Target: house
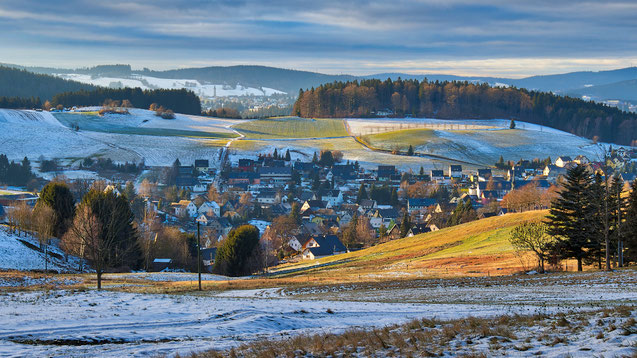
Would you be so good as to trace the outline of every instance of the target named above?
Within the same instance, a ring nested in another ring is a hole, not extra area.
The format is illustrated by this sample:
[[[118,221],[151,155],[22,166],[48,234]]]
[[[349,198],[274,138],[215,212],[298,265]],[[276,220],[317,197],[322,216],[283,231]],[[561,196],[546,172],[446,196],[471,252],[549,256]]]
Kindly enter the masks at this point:
[[[219,217],[221,216],[221,209],[219,205],[215,202],[213,201],[209,201],[201,204],[197,210],[199,214],[207,214],[211,216],[213,215]]]
[[[574,161],[568,156],[561,156],[556,159],[555,164],[557,167],[564,168],[565,166]]]
[[[308,200],[301,206],[300,210],[301,214],[304,214],[318,211],[319,210],[325,209],[328,207],[328,203],[324,201],[318,200]]]
[[[394,240],[401,238],[401,234],[400,227],[394,223],[392,223],[388,229],[385,237],[383,241],[384,242]]]
[[[316,259],[322,257],[339,254],[347,252],[347,248],[343,245],[336,235],[323,235],[319,236],[312,236],[303,246],[302,255],[303,259]]]
[[[360,201],[359,207],[365,212],[369,210],[375,209],[377,205],[377,202],[374,200],[364,199]]]
[[[288,242],[288,246],[294,250],[298,252],[299,252],[302,250],[302,246],[303,246],[300,242],[297,237],[292,237]]]
[[[291,181],[292,177],[292,168],[288,167],[260,167],[258,171],[260,176],[260,181],[272,182],[276,184],[284,184]]]
[[[416,224],[409,230],[406,236],[408,237],[412,237],[416,235],[433,231],[431,227],[429,226],[431,225],[424,224]],[[436,225],[432,225],[431,226],[435,226]]]
[[[431,179],[432,180],[443,180],[444,178],[444,171],[442,170],[431,170],[431,175],[430,173]]]
[[[205,248],[200,250],[201,259],[204,266],[207,270],[208,272],[212,272],[212,267],[214,264],[216,256],[217,248]]]
[[[567,171],[566,168],[555,165],[550,164],[545,167],[543,171],[543,175],[547,177],[547,179],[552,180],[556,179],[561,175],[566,175]]]
[[[487,181],[492,177],[492,173],[491,169],[486,168],[484,169],[478,169],[478,181]]]
[[[379,179],[383,178],[384,179],[391,179],[392,176],[396,174],[396,170],[395,166],[391,165],[379,165],[377,171],[377,178]]]
[[[255,166],[256,165],[254,160],[250,159],[239,159],[238,164],[238,169],[245,172],[248,171],[253,171]]]
[[[196,170],[203,173],[208,171],[210,167],[209,165],[209,161],[204,159],[198,159],[194,161],[195,170]]]
[[[173,263],[172,259],[168,258],[157,258],[155,259],[154,259],[151,265],[151,272],[158,272],[171,268]]]
[[[583,165],[590,163],[589,159],[586,156],[582,155],[578,155],[573,161],[578,164]]]
[[[376,209],[370,218],[370,225],[375,229],[379,229],[383,225],[388,228],[392,222],[396,222],[400,216],[400,214],[394,207],[389,209]]]
[[[271,204],[269,205],[280,203],[281,201],[281,195],[279,192],[272,190],[263,190],[257,194],[257,202],[261,204]]]
[[[336,189],[332,189],[334,190],[327,190],[320,192],[321,200],[326,202],[332,207],[334,207],[340,205],[343,201],[343,195],[341,191]]]
[[[197,214],[197,208],[193,201],[186,200],[182,200],[176,203],[171,203],[171,207],[175,216],[180,217],[184,216],[195,217]]]
[[[450,165],[449,168],[449,172],[448,176],[452,178],[462,178],[462,166],[460,165]]]
[[[350,164],[345,164],[343,165],[335,165],[332,167],[332,171],[333,177],[338,179],[345,180],[352,180],[356,178],[357,176],[356,170],[354,165]]]
[[[408,212],[411,213],[416,211],[420,211],[427,210],[429,207],[434,206],[434,212],[443,212],[439,204],[436,199],[430,198],[412,198],[407,201]]]
[[[204,226],[208,226],[212,221],[212,217],[207,215],[208,214],[200,214],[196,220],[198,224],[199,223]]]

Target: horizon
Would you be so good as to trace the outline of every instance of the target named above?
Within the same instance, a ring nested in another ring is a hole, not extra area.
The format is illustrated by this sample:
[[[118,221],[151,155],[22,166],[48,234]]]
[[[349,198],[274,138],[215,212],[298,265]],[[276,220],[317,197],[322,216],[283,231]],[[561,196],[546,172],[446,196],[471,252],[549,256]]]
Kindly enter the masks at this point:
[[[5,50],[1,61],[26,66],[67,68],[88,67],[105,63],[125,63],[137,68],[166,69],[251,64],[331,74],[365,75],[378,73],[443,74],[516,78],[581,71],[598,71],[636,66],[637,50],[626,45],[637,41],[637,4],[623,0],[602,3],[569,1],[559,2],[543,1],[534,3],[490,1],[475,5],[461,1],[442,2],[431,0],[420,2],[407,0],[389,5],[379,2],[342,3],[328,1],[317,4],[279,1],[268,6],[257,2],[151,2],[145,1],[94,3],[83,0],[66,1],[60,4],[28,0],[10,6],[0,4],[0,28],[6,34],[0,40],[0,46]]]

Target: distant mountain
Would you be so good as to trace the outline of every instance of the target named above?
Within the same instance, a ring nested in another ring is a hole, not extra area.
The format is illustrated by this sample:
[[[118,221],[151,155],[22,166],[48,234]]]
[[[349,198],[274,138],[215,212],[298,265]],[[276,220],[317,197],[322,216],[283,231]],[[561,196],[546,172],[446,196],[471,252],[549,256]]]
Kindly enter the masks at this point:
[[[637,67],[633,67],[604,71],[584,71],[561,74],[534,76],[518,79],[482,76],[461,76],[441,74],[380,73],[363,76],[322,74],[316,72],[292,70],[272,67],[251,65],[225,66],[217,66],[156,71],[145,68],[141,70],[132,69],[130,65],[120,64],[116,65],[104,65],[75,69],[63,69],[44,67],[26,67],[14,65],[6,65],[38,73],[62,75],[77,74],[88,75],[96,79],[102,77],[128,79],[141,76],[179,80],[197,80],[203,85],[219,85],[240,86],[255,88],[270,88],[294,95],[301,89],[307,89],[336,81],[347,81],[367,79],[415,79],[422,80],[426,78],[430,81],[465,81],[477,83],[483,82],[495,86],[511,86],[560,94],[578,95],[586,92],[581,89],[591,89],[596,86],[610,85],[608,88],[599,89],[596,96],[597,100],[618,99],[616,92],[632,87],[621,85],[612,85],[624,81],[637,79]],[[618,87],[614,91],[611,87]]]
[[[51,98],[55,95],[61,92],[84,90],[92,90],[98,88],[94,86],[77,82],[65,80],[54,76],[30,72],[20,68],[0,66],[0,97],[20,97],[25,98],[38,97],[43,101]]]
[[[514,86],[543,91],[552,91],[558,93],[563,93],[573,89],[582,88],[589,85],[600,85],[609,84],[632,79],[637,79],[637,67],[626,68],[613,70],[592,72],[591,71],[581,72],[575,72],[563,74],[540,76],[534,76],[516,80],[512,80],[508,83]]]
[[[604,99],[612,99],[637,102],[637,79],[632,79],[624,81],[608,84],[593,86],[571,90],[567,93],[570,95],[575,96],[588,96],[595,100]]]

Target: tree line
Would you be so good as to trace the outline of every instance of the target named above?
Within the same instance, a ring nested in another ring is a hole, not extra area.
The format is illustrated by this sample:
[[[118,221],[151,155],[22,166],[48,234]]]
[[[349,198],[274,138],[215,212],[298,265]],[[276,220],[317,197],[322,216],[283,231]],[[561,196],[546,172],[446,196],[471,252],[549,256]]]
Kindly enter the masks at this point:
[[[492,87],[485,83],[479,84],[464,82],[402,80],[368,80],[329,83],[307,90],[300,90],[298,98],[293,107],[293,114],[303,117],[375,117],[379,112],[389,112],[396,116],[414,116],[447,119],[468,118],[472,119],[513,118],[558,129],[591,139],[628,145],[633,144],[637,134],[637,126],[636,115],[622,111],[616,108],[571,97],[559,96],[549,93],[509,87]]]
[[[83,90],[72,92],[66,92],[55,95],[51,101],[54,106],[61,105],[65,107],[80,106],[96,106],[101,105],[108,100],[123,101],[128,100],[134,108],[150,108],[154,103],[156,107],[170,108],[173,112],[197,115],[201,114],[201,106],[200,101],[196,94],[191,91],[184,89],[166,89],[144,90],[137,88],[125,88],[119,89],[101,88],[91,91]]]
[[[49,75],[33,73],[25,70],[10,67],[0,66],[0,97],[18,97],[24,99],[35,98],[50,99],[55,95],[61,92],[84,90],[91,90],[96,88],[95,86],[74,81],[67,80],[57,77]],[[34,106],[31,105],[18,108],[31,108],[40,106]],[[5,108],[17,108],[15,107],[2,107]],[[0,107],[2,102],[0,100]]]
[[[546,222],[522,224],[514,229],[510,239],[514,248],[532,252],[537,256],[539,269],[544,272],[544,264],[547,260],[556,266],[561,259],[575,259],[577,263],[577,270],[582,271],[584,264],[595,265],[600,269],[610,270],[613,263],[618,268],[630,262],[637,262],[637,181],[632,182],[630,194],[626,195],[624,188],[625,184],[619,175],[604,174],[599,172],[593,174],[585,166],[579,165],[568,170],[562,189],[553,201]]]
[[[0,183],[15,186],[24,186],[35,177],[32,171],[30,160],[26,157],[20,162],[9,161],[7,156],[4,154],[0,154]]]
[[[17,109],[25,109],[40,108],[42,105],[41,101],[39,97],[36,98],[32,97],[27,98],[25,97],[6,97],[2,96],[4,97],[0,97],[0,108]]]

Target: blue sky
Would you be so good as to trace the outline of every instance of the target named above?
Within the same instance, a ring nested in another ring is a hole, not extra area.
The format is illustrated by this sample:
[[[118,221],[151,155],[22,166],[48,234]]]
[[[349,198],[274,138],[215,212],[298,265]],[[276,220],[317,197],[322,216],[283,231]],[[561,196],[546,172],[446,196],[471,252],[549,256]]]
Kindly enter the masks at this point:
[[[305,1],[276,0],[272,1],[233,0],[211,1],[194,0],[102,1],[76,0],[64,1],[0,0],[0,62],[42,66],[77,67],[124,62],[138,68],[162,69],[214,65],[257,64],[332,73],[368,74],[381,72],[444,73],[517,77],[580,70],[599,70],[637,65],[637,1],[487,0],[478,1],[446,0],[341,1],[327,0]]]

